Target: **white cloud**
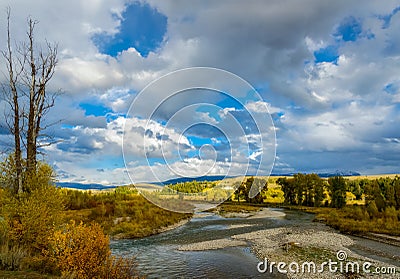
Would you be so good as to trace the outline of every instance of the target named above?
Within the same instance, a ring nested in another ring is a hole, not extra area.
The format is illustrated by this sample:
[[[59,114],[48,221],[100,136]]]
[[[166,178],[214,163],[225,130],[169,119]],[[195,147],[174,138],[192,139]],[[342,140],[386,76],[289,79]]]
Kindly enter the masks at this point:
[[[73,58],[60,60],[62,61],[58,64],[56,80],[61,88],[67,88],[69,94],[74,94],[76,90],[105,89],[122,83],[124,76],[120,71],[119,66],[115,60],[111,58],[106,61],[100,59],[88,60],[75,57]]]
[[[236,111],[236,109],[232,107],[227,107],[229,108],[223,108],[223,109],[219,111],[219,115],[221,118],[225,118],[228,114],[228,113]]]
[[[115,34],[118,30],[127,1],[118,0],[106,1],[97,0],[83,1],[40,1],[5,0],[2,6],[11,6],[13,31],[18,42],[24,35],[26,18],[29,14],[40,22],[37,28],[37,41],[59,41],[60,61],[51,88],[63,88],[66,92],[49,116],[49,120],[65,119],[64,123],[76,129],[54,129],[55,137],[65,139],[58,149],[53,146],[48,148],[48,159],[55,161],[60,168],[86,181],[94,181],[100,177],[96,172],[96,160],[109,156],[116,158],[121,155],[121,143],[124,120],[119,114],[124,114],[137,93],[156,78],[182,67],[207,66],[223,68],[241,76],[254,85],[264,87],[260,92],[265,100],[247,102],[244,108],[253,113],[258,113],[285,114],[275,118],[278,135],[278,150],[281,154],[276,166],[282,170],[299,169],[335,168],[339,168],[348,154],[359,151],[351,162],[355,167],[373,171],[397,169],[399,159],[385,154],[398,149],[395,139],[400,138],[398,130],[398,104],[400,100],[398,70],[400,66],[400,13],[393,15],[388,27],[383,29],[383,21],[377,16],[390,14],[399,3],[391,0],[384,2],[364,1],[361,7],[358,1],[331,1],[305,0],[300,6],[293,0],[275,1],[253,1],[250,6],[240,1],[174,1],[154,0],[144,1],[168,17],[167,33],[161,47],[143,58],[133,46],[114,58],[99,53],[91,38],[100,33]],[[159,111],[159,118],[149,122],[147,143],[152,157],[161,156],[161,142],[168,158],[173,158],[179,148],[192,148],[188,138],[181,135],[181,129],[194,120],[220,125],[236,147],[246,139],[231,115],[250,127],[235,107],[224,107],[218,112],[219,122],[209,113],[186,110],[165,129],[156,120],[166,120],[178,109],[202,98],[193,95],[167,102]],[[130,153],[137,161],[134,170],[144,179],[146,174],[143,157],[145,151],[142,144],[147,120],[134,117],[127,120]],[[364,34],[373,34],[373,38],[365,36],[353,42],[337,42],[333,34],[340,23],[350,15],[360,20]],[[336,63],[314,63],[313,52],[331,45],[337,46],[339,56]],[[79,106],[80,102],[92,102],[105,106],[117,114],[107,116],[87,115]],[[257,158],[258,152],[244,154],[241,150],[232,150],[233,166],[238,170],[247,165],[245,160]],[[113,166],[110,161],[101,176],[126,181],[126,176],[121,165]],[[190,83],[188,78],[180,80],[178,84],[164,84],[157,95],[161,100],[173,90]],[[137,113],[155,108],[159,100],[143,98]],[[172,174],[156,163],[153,168],[168,179]],[[174,162],[175,166],[194,175],[192,166]],[[228,162],[217,162],[214,172],[226,170]],[[388,93],[384,88],[390,84],[396,85],[398,90]],[[0,33],[5,34],[3,17]],[[203,129],[204,136],[215,137]],[[217,98],[206,101],[214,104],[218,102]],[[191,80],[200,80],[204,77],[195,76]]]
[[[282,109],[278,108],[279,107],[274,107],[269,103],[261,101],[257,101],[255,102],[250,102],[245,105],[246,109],[250,111],[251,112],[259,113],[272,114],[282,112]]]

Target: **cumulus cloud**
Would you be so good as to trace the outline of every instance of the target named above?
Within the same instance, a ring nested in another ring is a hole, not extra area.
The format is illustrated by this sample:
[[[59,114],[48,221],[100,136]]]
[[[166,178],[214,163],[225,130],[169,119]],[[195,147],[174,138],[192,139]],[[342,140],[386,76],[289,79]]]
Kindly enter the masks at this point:
[[[262,132],[267,139],[277,132],[277,158],[274,172],[333,170],[342,168],[366,172],[396,172],[398,164],[399,134],[397,127],[399,122],[400,82],[398,75],[400,46],[398,1],[390,0],[384,2],[366,1],[360,6],[359,1],[330,1],[304,0],[300,5],[294,0],[272,1],[253,1],[249,4],[242,1],[182,1],[144,0],[136,2],[152,8],[167,20],[161,29],[162,41],[143,55],[136,43],[111,56],[103,52],[93,38],[123,38],[129,7],[141,8],[129,1],[118,0],[106,1],[6,1],[2,4],[12,8],[12,29],[16,42],[23,39],[27,15],[39,20],[37,28],[37,42],[54,41],[59,43],[59,64],[51,86],[52,91],[62,87],[64,92],[47,118],[48,123],[62,122],[49,131],[60,143],[47,148],[48,158],[66,178],[83,181],[126,182],[127,176],[123,166],[121,146],[124,125],[130,141],[125,143],[129,150],[131,168],[141,180],[145,180],[149,170],[144,155],[149,155],[154,171],[167,179],[174,175],[165,165],[165,161],[157,161],[163,152],[170,164],[191,176],[206,170],[210,165],[200,165],[195,150],[206,143],[212,145],[217,153],[216,162],[210,173],[224,172],[228,167],[239,170],[257,162],[262,154],[260,144],[252,136],[261,134],[248,115],[267,121],[269,128]],[[182,92],[171,98],[165,98],[187,85],[202,84],[214,88],[223,85],[204,75],[181,76],[179,80],[167,80],[148,94],[139,95],[139,104],[133,113],[127,113],[132,102],[149,83],[175,70],[195,66],[217,67],[233,72],[252,84],[265,100],[249,98],[247,90],[231,82],[225,91],[236,90],[242,105],[219,94],[198,88]],[[83,103],[106,107],[108,112],[101,114],[91,114],[82,107]],[[210,103],[217,107],[204,109],[192,104]],[[251,150],[236,148],[246,142],[250,144]],[[195,126],[184,132],[192,123],[208,124]],[[275,142],[265,142],[268,151]],[[8,137],[0,130],[2,141]],[[269,124],[271,116],[276,128]],[[0,32],[5,33],[3,20]]]

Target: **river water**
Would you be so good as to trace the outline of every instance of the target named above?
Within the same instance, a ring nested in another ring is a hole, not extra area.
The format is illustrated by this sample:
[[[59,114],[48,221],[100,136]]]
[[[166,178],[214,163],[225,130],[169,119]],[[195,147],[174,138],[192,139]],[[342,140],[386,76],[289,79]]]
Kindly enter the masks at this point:
[[[308,222],[312,222],[313,215],[302,212],[286,210],[282,210],[287,216],[261,219],[231,218],[226,218],[210,213],[197,213],[188,223],[173,230],[156,235],[140,239],[110,241],[111,249],[114,254],[126,256],[135,256],[138,264],[138,270],[149,278],[286,278],[279,274],[258,273],[257,266],[259,260],[251,251],[250,246],[233,247],[215,250],[199,251],[178,251],[179,246],[183,244],[189,244],[204,241],[227,238],[234,235],[268,228],[272,228]],[[370,253],[370,250],[364,250],[357,245],[358,252]],[[396,253],[398,247],[392,247],[392,253]],[[376,248],[379,244],[375,243]]]

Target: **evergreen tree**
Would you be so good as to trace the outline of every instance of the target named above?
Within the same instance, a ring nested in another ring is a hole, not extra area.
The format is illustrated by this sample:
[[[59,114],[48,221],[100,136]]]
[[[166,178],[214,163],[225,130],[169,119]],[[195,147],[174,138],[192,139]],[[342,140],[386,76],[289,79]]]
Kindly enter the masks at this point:
[[[344,207],[346,204],[346,181],[343,177],[339,176],[328,178],[329,190],[331,198],[331,207],[340,208]]]

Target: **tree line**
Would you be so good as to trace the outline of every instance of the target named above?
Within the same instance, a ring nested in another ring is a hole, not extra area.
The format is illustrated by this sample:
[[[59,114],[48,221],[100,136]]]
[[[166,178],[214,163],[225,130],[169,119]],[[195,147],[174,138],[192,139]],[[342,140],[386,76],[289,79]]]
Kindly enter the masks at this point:
[[[265,194],[268,189],[268,184],[266,180],[259,178],[249,177],[240,182],[236,181],[232,186],[233,190],[223,190],[217,182],[203,181],[196,181],[196,180],[168,185],[161,190],[160,194],[193,194],[198,193],[207,196],[212,200],[223,200],[227,199],[229,195],[233,194],[231,198],[232,200],[243,201],[250,203],[263,203]]]
[[[366,204],[371,206],[375,206],[381,212],[390,207],[395,207],[398,211],[400,208],[400,177],[396,176],[393,178],[388,177],[384,178],[383,177],[372,180],[364,179],[359,179],[347,182],[347,190],[355,195],[357,199],[361,199],[364,195]]]
[[[240,182],[235,182],[233,186],[235,190],[234,194],[238,202],[240,202],[240,200],[244,200],[249,203],[263,203],[263,197],[268,189],[268,182],[264,179],[250,177]]]
[[[194,181],[183,182],[174,184],[170,184],[165,187],[164,186],[163,192],[168,193],[169,193],[168,189],[174,190],[171,192],[190,193],[200,193],[209,188],[213,188],[218,184],[215,182],[204,181],[200,181],[192,180]]]
[[[389,207],[400,209],[400,178],[397,176],[393,178],[388,177],[375,179],[354,179],[350,180],[339,176],[332,177],[326,180],[321,178],[316,174],[303,174],[299,173],[290,178],[285,177],[277,179],[277,184],[281,186],[284,196],[285,203],[291,205],[301,205],[314,207],[327,206],[335,208],[343,208],[346,204],[346,192],[354,194],[356,200],[364,200],[366,205],[376,207],[378,211],[382,211]]]

